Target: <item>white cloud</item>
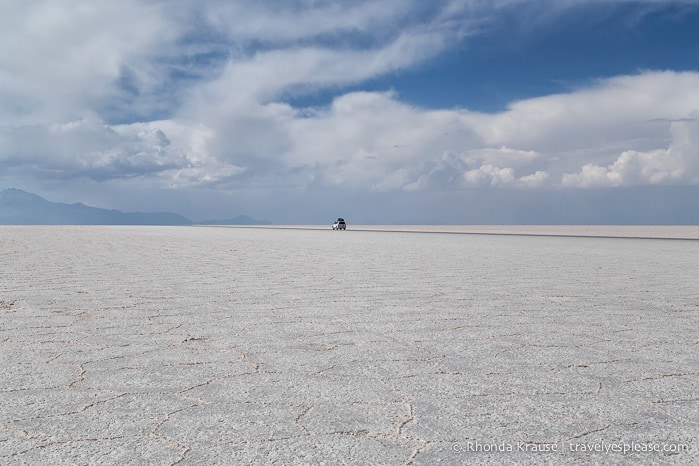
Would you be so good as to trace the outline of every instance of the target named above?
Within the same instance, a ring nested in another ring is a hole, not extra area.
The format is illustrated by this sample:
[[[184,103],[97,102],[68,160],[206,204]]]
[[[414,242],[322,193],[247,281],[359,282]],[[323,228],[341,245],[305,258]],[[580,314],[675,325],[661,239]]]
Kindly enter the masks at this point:
[[[79,120],[63,124],[39,125],[0,128],[0,142],[3,146],[12,148],[11,155],[0,153],[0,165],[6,169],[15,169],[29,166],[43,173],[44,177],[60,180],[69,180],[81,177],[99,181],[115,179],[138,178],[165,187],[189,186],[215,182],[223,178],[240,173],[243,169],[229,163],[224,163],[209,155],[207,145],[211,135],[205,128],[180,125],[171,121],[159,121],[110,126],[96,120]]]
[[[470,187],[540,187],[546,185],[549,180],[548,174],[542,171],[531,173],[532,162],[540,157],[532,151],[519,151],[504,147],[498,149],[481,149],[467,152],[463,154],[457,154],[446,152],[439,158],[424,161],[415,168],[412,179],[415,181],[405,183],[403,189],[407,191],[450,189]],[[521,176],[520,172],[527,173]]]
[[[131,73],[133,86],[145,89],[157,85],[163,79],[151,59],[162,54],[164,45],[173,39],[173,33],[163,12],[158,6],[134,0],[115,2],[76,2],[65,0],[30,2],[12,0],[3,4],[3,13],[0,17],[0,100],[5,103],[0,108],[0,122],[27,123],[61,121],[85,117],[95,111],[95,105],[113,98],[120,98],[117,82],[127,69]]]
[[[661,120],[669,120],[684,117],[699,107],[699,73],[649,72],[631,76],[622,76],[596,82],[592,86],[567,93],[525,100],[513,103],[507,111],[489,116],[475,115],[472,125],[488,145],[504,144],[510,147],[526,146],[541,153],[554,153],[584,149],[594,145],[604,147],[622,142],[634,144],[635,148],[651,148],[659,138],[664,137],[667,127]]]
[[[333,48],[305,47],[287,48],[260,52],[249,58],[229,61],[221,75],[216,79],[202,84],[201,88],[193,89],[192,94],[195,100],[189,104],[194,107],[227,106],[231,109],[249,102],[267,102],[281,97],[283,92],[301,88],[306,90],[355,83],[412,65],[444,47],[444,39],[438,34],[426,34],[416,35],[401,35],[382,47],[365,50],[346,50]]]
[[[698,139],[699,72],[647,72],[597,81],[570,92],[514,102],[505,111],[488,114],[461,109],[431,110],[407,105],[395,92],[339,92],[343,87],[416,66],[486,24],[491,13],[519,2],[450,1],[435,5],[417,1],[301,2],[137,1],[83,4],[66,0],[28,2],[9,0],[0,21],[0,168],[52,180],[140,181],[144,186],[182,189],[216,186],[222,191],[325,188],[375,192],[456,190],[476,187],[489,188],[591,187],[699,183]],[[284,102],[287,97],[326,88],[339,94],[328,107],[299,109]]]
[[[538,188],[550,185],[550,175],[546,171],[538,170],[531,174],[520,177],[518,181],[521,186],[529,188]]]
[[[420,3],[408,0],[400,2],[390,0],[370,0],[347,2],[312,2],[305,8],[297,2],[262,2],[253,0],[230,2],[213,1],[199,3],[199,8],[204,4],[203,13],[211,26],[234,41],[265,41],[277,43],[291,42],[310,37],[341,32],[358,31],[373,35],[387,32],[380,29],[387,24],[398,24]]]
[[[620,156],[612,163],[606,166],[587,164],[577,173],[563,175],[562,185],[569,187],[588,187],[629,186],[667,184],[699,184],[699,120],[691,119],[671,123],[672,142],[667,149],[659,149],[643,152],[630,150],[622,152]]]
[[[517,150],[502,145],[499,149],[489,148],[480,149],[471,151],[466,158],[469,163],[474,164],[502,165],[508,165],[512,166],[527,165],[541,157],[537,152],[530,150]]]
[[[470,185],[480,186],[485,185],[496,186],[510,184],[514,181],[514,176],[512,168],[502,168],[491,165],[484,165],[476,169],[467,171],[464,175],[466,182]]]
[[[539,187],[548,185],[585,186],[676,183],[696,183],[697,140],[691,128],[694,120],[670,122],[685,117],[695,108],[699,108],[699,73],[658,72],[598,81],[593,87],[558,95],[518,102],[505,112],[493,115],[473,113],[464,110],[426,111],[401,104],[394,95],[362,93],[348,95],[336,100],[329,112],[319,113],[311,118],[293,119],[288,132],[293,143],[287,154],[287,163],[318,164],[329,173],[342,176],[327,176],[342,184],[350,178],[364,180],[364,188],[417,190],[468,185],[483,186]],[[607,160],[610,167],[602,182],[597,168],[600,160]],[[674,135],[672,145],[668,149],[668,130]],[[581,171],[580,180],[575,181],[572,169]]]
[[[194,120],[178,119],[110,126],[94,119],[84,119],[62,124],[6,126],[0,129],[0,164],[6,167],[30,166],[57,178],[82,176],[97,179],[137,177],[160,186],[180,187],[216,185],[226,190],[270,186],[291,186],[301,189],[312,184],[367,191],[406,191],[493,187],[535,188],[545,186],[584,187],[653,184],[698,183],[696,119],[687,118],[686,107],[699,102],[692,94],[690,83],[699,83],[699,75],[690,73],[652,73],[599,82],[595,88],[520,103],[500,115],[477,114],[463,110],[425,110],[401,103],[396,94],[359,92],[338,97],[329,108],[298,110],[286,104],[249,102],[230,105],[221,97],[221,105],[209,107],[210,113]],[[584,133],[595,115],[604,123],[603,138],[589,137],[587,143],[558,134],[578,128]],[[577,111],[556,111],[556,118],[529,119],[534,108],[542,109],[542,100],[549,108],[562,109],[568,104]],[[523,125],[538,138],[502,132],[500,127],[513,127]],[[608,102],[595,96],[600,94],[617,103],[617,116],[610,116]],[[684,99],[665,89],[661,94],[653,90],[658,79]],[[667,100],[675,101],[675,112],[665,105]],[[644,99],[643,111],[634,103]],[[658,114],[650,112],[657,102]]]
[[[291,87],[310,89],[356,82],[410,66],[444,49],[457,31],[440,20],[416,17],[416,11],[439,8],[424,6],[422,2],[365,1],[353,2],[278,2],[158,1],[126,0],[108,3],[78,3],[67,0],[22,1],[11,0],[3,5],[0,29],[0,123],[45,123],[91,117],[122,120],[148,118],[154,113],[173,114],[181,102],[199,94],[216,99],[225,94],[230,102],[252,98],[268,101]]]

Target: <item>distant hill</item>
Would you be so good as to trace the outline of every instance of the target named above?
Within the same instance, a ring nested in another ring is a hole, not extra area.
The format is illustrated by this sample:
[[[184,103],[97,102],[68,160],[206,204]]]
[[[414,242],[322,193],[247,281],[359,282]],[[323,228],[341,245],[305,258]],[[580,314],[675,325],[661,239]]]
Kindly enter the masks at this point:
[[[154,212],[150,213],[138,212],[124,212],[87,206],[81,203],[69,204],[51,202],[37,195],[13,188],[0,191],[0,225],[174,225],[210,224],[223,225],[244,225],[270,223],[266,221],[261,222],[243,215],[229,220],[194,222],[180,214],[169,212]]]
[[[50,202],[40,196],[17,189],[8,189],[0,192],[0,224],[9,225],[55,225],[59,224],[70,225],[192,225],[192,221],[181,215],[170,212],[157,212],[153,213],[133,212],[127,213],[116,210],[110,210],[87,206],[81,203],[70,204]]]
[[[19,189],[10,188],[0,192],[0,225],[268,225],[272,223],[267,220],[259,220],[243,215],[225,220],[208,220],[201,222],[194,222],[186,217],[172,212],[125,212],[91,207],[81,203],[69,204],[48,201],[42,197]]]

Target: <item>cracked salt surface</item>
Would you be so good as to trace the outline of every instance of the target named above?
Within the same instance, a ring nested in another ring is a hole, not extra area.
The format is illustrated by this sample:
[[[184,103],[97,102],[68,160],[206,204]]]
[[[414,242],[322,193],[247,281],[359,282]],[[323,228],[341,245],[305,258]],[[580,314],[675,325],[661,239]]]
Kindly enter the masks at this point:
[[[0,462],[4,464],[406,464],[531,464],[552,463],[699,464],[699,241],[589,237],[474,235],[423,233],[256,228],[152,227],[0,227],[3,264],[0,272]],[[683,451],[617,452],[581,447],[634,444],[689,447]],[[649,235],[693,239],[697,232],[662,228]],[[649,230],[615,229],[608,234],[597,226],[596,236],[644,236]],[[555,227],[521,229],[509,233],[556,234]],[[503,232],[479,228],[474,233]],[[541,451],[554,444],[559,451]]]

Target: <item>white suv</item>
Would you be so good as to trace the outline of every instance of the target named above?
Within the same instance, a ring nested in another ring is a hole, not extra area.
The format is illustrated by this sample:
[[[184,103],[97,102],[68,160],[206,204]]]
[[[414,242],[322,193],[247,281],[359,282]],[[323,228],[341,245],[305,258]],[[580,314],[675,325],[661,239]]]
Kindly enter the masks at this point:
[[[338,218],[332,225],[332,229],[335,230],[345,230],[346,228],[346,224],[344,219],[342,218]]]

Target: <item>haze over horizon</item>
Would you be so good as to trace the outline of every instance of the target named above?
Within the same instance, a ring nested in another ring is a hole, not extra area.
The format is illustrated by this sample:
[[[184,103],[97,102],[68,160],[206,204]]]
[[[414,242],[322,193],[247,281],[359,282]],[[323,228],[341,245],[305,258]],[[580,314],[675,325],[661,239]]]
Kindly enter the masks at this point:
[[[558,2],[549,0],[338,1],[145,1],[79,4],[65,0],[8,1],[0,21],[0,189],[16,187],[57,202],[85,204],[124,211],[172,211],[195,220],[246,215],[282,223],[325,223],[340,215],[352,223],[699,223],[699,18],[699,0],[607,0]]]

